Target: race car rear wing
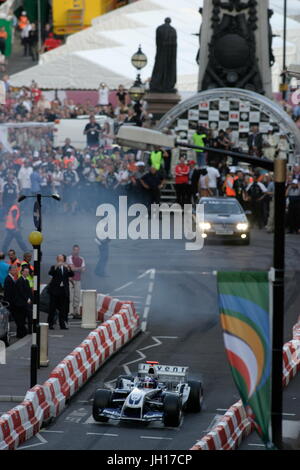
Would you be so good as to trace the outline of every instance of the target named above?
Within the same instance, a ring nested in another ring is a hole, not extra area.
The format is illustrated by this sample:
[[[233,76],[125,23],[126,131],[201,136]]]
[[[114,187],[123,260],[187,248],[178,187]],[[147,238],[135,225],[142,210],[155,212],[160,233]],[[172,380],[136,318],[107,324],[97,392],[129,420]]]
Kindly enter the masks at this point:
[[[187,379],[188,371],[188,367],[180,366],[174,366],[158,364],[151,364],[148,363],[144,364],[138,364],[138,371],[139,375],[147,375],[153,373],[160,379],[169,381],[172,379],[173,383],[175,381],[181,382]]]

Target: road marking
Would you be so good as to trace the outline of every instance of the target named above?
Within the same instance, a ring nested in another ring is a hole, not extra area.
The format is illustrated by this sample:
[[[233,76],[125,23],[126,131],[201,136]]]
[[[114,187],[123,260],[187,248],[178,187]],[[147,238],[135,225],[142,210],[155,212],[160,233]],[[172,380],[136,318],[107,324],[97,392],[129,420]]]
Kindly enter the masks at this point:
[[[140,279],[144,277],[149,274],[150,274],[150,279],[154,279],[155,273],[155,269],[150,269],[144,272],[140,275],[139,274],[138,279]]]
[[[146,306],[144,310],[143,317],[143,319],[147,319],[150,309],[150,306]]]
[[[7,348],[7,353],[5,354],[9,355],[10,352],[14,351],[19,349],[31,341],[31,335],[27,335],[27,336],[19,340],[15,343],[11,345]]]
[[[141,439],[151,439],[166,440],[173,440],[173,438],[164,437],[154,436],[140,436]]]
[[[104,433],[95,433],[87,432],[86,435],[92,435],[103,436],[112,437],[116,437],[120,436],[118,434]]]
[[[248,446],[254,446],[261,447],[265,447],[265,445],[263,444],[248,444]]]
[[[149,288],[148,292],[152,294],[154,286],[154,282],[152,280],[149,284]]]
[[[186,270],[185,271],[179,270],[155,270],[156,274],[165,274],[176,275],[180,274],[195,275],[214,275],[215,271],[200,271],[196,270],[192,271]],[[151,279],[151,276],[150,277]]]
[[[136,360],[131,361],[122,365],[126,374],[127,375],[131,375],[131,371],[129,367],[129,365],[139,362],[141,360],[146,358],[146,355],[141,351],[144,351],[151,348],[159,346],[162,344],[162,340],[161,342],[160,339],[178,339],[178,337],[176,336],[153,336],[152,339],[154,341],[154,345],[153,343],[140,349],[136,350],[136,351],[139,356]]]
[[[62,431],[48,430],[43,429],[39,432],[48,433],[63,433],[66,431]]]
[[[141,325],[141,329],[144,333],[145,332],[147,328],[147,321],[149,313],[152,300],[152,295],[154,287],[154,283],[156,270],[154,268],[147,271],[146,272],[146,273],[150,274],[150,281],[148,287],[148,293],[146,299],[146,301],[143,314],[143,320]],[[139,276],[139,278],[144,276],[146,274],[144,273],[143,275]]]
[[[137,299],[141,299],[144,297],[140,296],[128,295],[119,295],[119,297],[132,298]]]
[[[84,422],[82,423],[85,424],[90,424],[95,423],[95,421],[93,417],[93,415],[89,415],[91,416]]]
[[[124,289],[124,288],[128,287],[133,284],[134,281],[130,281],[132,282],[129,282],[118,288],[113,290],[113,292],[117,292]]]
[[[282,413],[283,416],[296,416],[296,414],[294,413]]]
[[[39,434],[41,433],[37,433],[36,436],[40,442],[38,443],[26,446],[21,446],[23,447],[16,449],[18,450],[22,450],[28,448],[30,448],[46,444],[47,443],[49,442]]]

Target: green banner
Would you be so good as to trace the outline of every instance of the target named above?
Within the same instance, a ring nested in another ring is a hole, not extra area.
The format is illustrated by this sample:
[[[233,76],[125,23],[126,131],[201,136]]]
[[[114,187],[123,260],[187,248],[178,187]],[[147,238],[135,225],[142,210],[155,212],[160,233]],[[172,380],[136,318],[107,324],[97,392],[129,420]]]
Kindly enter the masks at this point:
[[[271,447],[271,364],[272,356],[270,320],[269,313],[269,285],[267,272],[219,272],[217,276],[218,282],[220,317],[223,332],[224,342],[234,381],[239,391],[241,398],[249,417],[253,422],[258,433],[266,446]]]
[[[4,27],[7,33],[7,38],[5,44],[5,56],[8,57],[11,55],[12,49],[12,21],[1,18],[0,19],[0,27]]]

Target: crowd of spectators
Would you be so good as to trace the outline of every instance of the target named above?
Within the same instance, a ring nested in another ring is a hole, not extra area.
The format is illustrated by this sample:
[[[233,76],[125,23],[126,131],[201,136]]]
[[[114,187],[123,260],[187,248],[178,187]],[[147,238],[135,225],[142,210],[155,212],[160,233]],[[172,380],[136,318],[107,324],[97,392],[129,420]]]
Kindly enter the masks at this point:
[[[159,201],[159,193],[167,178],[174,178],[178,202],[197,202],[197,197],[204,195],[221,195],[238,197],[245,208],[251,210],[249,206],[251,197],[247,188],[258,170],[244,170],[243,176],[235,168],[233,174],[229,169],[226,151],[241,151],[240,144],[231,128],[215,132],[199,126],[192,137],[191,143],[225,151],[224,157],[211,150],[210,152],[199,151],[194,153],[194,157],[181,162],[186,168],[177,174],[174,161],[171,166],[171,151],[162,151],[158,148],[147,158],[135,150],[123,149],[114,144],[114,138],[121,125],[127,124],[151,127],[153,118],[145,111],[134,108],[130,103],[127,91],[122,86],[118,87],[116,107],[111,105],[107,86],[101,82],[99,89],[99,103],[95,106],[88,100],[83,104],[77,104],[67,99],[61,102],[57,99],[48,100],[33,80],[30,88],[25,87],[17,91],[10,88],[9,77],[5,76],[4,80],[7,88],[7,103],[0,107],[0,123],[15,123],[22,126],[8,128],[8,141],[10,149],[0,143],[0,195],[1,215],[3,219],[18,195],[58,193],[64,198],[59,210],[52,199],[46,200],[44,209],[69,213],[94,211],[100,202],[117,203],[119,195],[128,195],[129,203],[138,201],[142,202],[149,201]],[[285,135],[281,135],[270,128],[268,135],[262,135],[257,126],[252,126],[247,142],[249,153],[260,158],[287,158],[289,153],[289,144]],[[58,147],[54,147],[52,123],[58,119],[67,118],[75,119],[79,116],[91,116],[89,124],[82,129],[82,134],[86,134],[86,148],[80,150],[75,147],[70,139],[66,138],[64,144]],[[272,176],[261,172],[258,176],[260,188],[264,193],[258,212],[262,214],[257,222],[259,227],[268,226],[269,209],[272,196],[267,188],[270,181],[264,181]],[[299,167],[295,166],[289,175],[287,183],[287,202],[289,207],[293,206],[290,186],[294,188],[296,179],[299,188]],[[107,121],[101,126],[94,120],[95,115],[107,116]],[[149,167],[155,166],[160,178],[149,175]],[[243,179],[245,187],[242,192],[232,186],[238,181],[240,185]],[[299,232],[300,226],[297,215],[295,227],[288,230]],[[42,127],[26,126],[27,122],[40,122]],[[238,167],[238,160],[233,157],[232,166]],[[156,184],[155,191],[149,187],[149,181]],[[178,178],[184,182],[185,188],[177,184]],[[97,138],[91,135],[96,130]]]

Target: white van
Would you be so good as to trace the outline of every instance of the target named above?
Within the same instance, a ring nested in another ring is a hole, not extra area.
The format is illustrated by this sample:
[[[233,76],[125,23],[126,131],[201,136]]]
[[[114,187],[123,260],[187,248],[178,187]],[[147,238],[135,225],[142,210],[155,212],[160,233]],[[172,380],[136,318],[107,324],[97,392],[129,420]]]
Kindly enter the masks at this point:
[[[81,150],[86,148],[87,137],[83,134],[85,127],[89,122],[89,116],[83,115],[85,116],[80,116],[75,119],[62,119],[55,123],[54,128],[54,146],[59,147],[64,146],[66,137],[71,139],[71,144],[77,149]],[[114,135],[114,120],[106,116],[100,115],[95,116],[97,122],[103,127],[104,123],[108,122],[110,129],[110,135]]]

